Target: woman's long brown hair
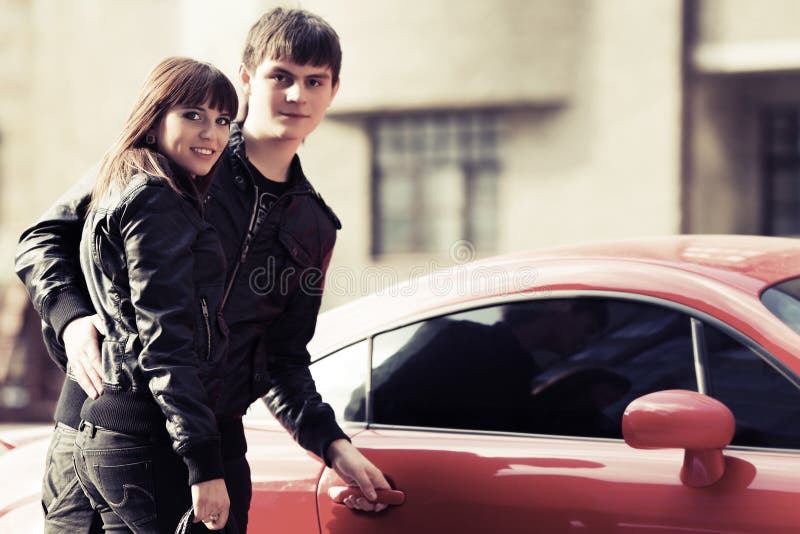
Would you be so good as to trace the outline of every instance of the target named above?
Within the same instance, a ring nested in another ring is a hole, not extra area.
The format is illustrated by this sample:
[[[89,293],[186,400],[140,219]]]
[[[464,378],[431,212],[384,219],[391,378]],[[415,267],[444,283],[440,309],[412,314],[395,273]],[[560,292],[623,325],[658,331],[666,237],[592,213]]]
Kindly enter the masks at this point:
[[[112,183],[116,183],[122,189],[136,173],[144,173],[164,179],[173,189],[183,195],[187,191],[176,182],[176,174],[179,170],[170,168],[169,160],[157,151],[155,145],[148,145],[145,139],[148,131],[155,127],[169,109],[177,105],[193,107],[207,104],[212,108],[228,114],[232,118],[236,116],[238,109],[238,100],[235,88],[227,77],[213,65],[182,57],[171,57],[164,60],[153,69],[146,80],[122,131],[115,142],[106,152],[101,162],[97,181],[92,194],[92,206],[96,205]],[[211,176],[216,168],[215,164],[207,176]]]

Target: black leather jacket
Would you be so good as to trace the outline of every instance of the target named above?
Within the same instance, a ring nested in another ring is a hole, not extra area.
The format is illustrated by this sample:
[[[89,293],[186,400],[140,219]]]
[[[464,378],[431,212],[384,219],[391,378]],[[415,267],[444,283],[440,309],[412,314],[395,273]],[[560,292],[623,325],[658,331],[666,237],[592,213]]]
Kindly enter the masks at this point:
[[[270,410],[304,448],[322,457],[331,441],[346,436],[336,423],[332,409],[323,402],[316,390],[308,368],[310,357],[306,347],[314,332],[324,279],[340,223],[305,177],[298,158],[293,161],[290,172],[291,187],[270,206],[246,166],[243,136],[234,124],[230,140],[206,200],[206,218],[219,233],[227,261],[226,296],[223,312],[229,329],[229,351],[222,394],[217,404],[217,413],[224,418],[240,418],[252,402],[263,396]],[[77,259],[77,248],[93,176],[91,172],[69,191],[34,225],[23,233],[17,250],[16,269],[45,323],[44,332],[51,355],[64,367],[67,361],[59,337],[71,319],[95,313],[87,296]]]
[[[135,435],[163,435],[165,426],[175,450],[189,466],[189,484],[223,477],[220,441],[213,408],[220,391],[223,364],[227,349],[227,332],[220,313],[226,269],[222,249],[215,230],[203,218],[201,201],[189,178],[177,179],[184,182],[183,195],[176,192],[162,179],[141,174],[133,177],[123,189],[114,183],[87,216],[80,245],[80,261],[93,305],[105,327],[102,347],[104,395],[84,403],[81,418],[104,428]]]

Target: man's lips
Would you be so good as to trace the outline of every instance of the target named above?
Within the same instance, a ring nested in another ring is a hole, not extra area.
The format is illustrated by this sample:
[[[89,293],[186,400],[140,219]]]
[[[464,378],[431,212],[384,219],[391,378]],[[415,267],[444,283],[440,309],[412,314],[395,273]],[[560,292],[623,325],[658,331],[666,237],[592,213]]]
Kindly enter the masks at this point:
[[[289,118],[299,119],[304,118],[309,118],[309,115],[302,114],[298,113],[280,112],[279,113],[280,115]]]

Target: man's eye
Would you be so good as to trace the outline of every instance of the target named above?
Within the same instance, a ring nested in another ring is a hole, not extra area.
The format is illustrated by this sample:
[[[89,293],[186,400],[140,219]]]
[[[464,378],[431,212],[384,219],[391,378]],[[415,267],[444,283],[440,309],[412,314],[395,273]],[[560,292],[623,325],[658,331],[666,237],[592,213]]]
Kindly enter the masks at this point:
[[[313,87],[318,87],[322,86],[322,82],[318,80],[313,79],[309,81],[309,85]]]
[[[183,116],[188,119],[193,120],[198,120],[200,119],[200,115],[198,112],[194,111],[186,111]]]

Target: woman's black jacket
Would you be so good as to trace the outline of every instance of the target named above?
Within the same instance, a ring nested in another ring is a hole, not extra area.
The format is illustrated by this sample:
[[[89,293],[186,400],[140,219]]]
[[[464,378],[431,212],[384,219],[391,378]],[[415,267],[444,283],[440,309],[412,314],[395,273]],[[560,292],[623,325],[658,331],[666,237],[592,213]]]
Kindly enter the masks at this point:
[[[214,408],[221,390],[223,364],[227,351],[227,331],[220,312],[226,271],[224,255],[216,231],[203,219],[201,199],[189,178],[177,179],[178,189],[173,189],[164,179],[141,174],[131,178],[126,185],[113,184],[87,214],[80,245],[80,261],[91,300],[104,326],[105,335],[101,345],[104,395],[84,403],[80,417],[98,426],[127,434],[150,436],[169,435],[173,447],[188,465],[190,484],[222,477],[222,455]]]

